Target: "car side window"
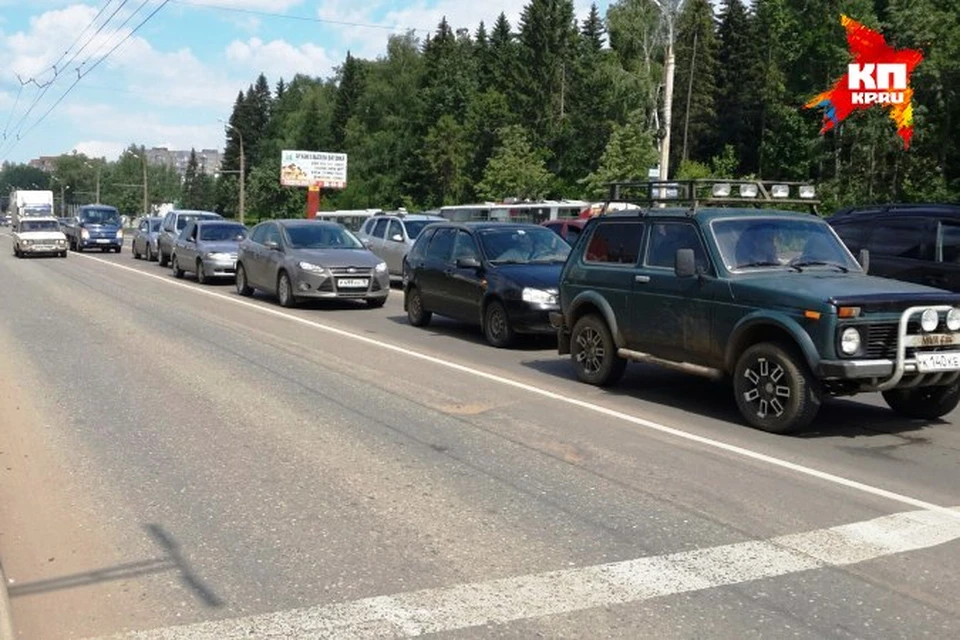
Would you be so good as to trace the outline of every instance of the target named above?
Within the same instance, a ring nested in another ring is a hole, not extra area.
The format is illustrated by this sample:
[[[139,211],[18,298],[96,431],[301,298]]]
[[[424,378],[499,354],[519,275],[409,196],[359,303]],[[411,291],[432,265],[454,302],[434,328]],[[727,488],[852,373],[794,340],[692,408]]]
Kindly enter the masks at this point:
[[[693,249],[694,253],[696,266],[706,271],[709,264],[705,250],[696,228],[692,225],[687,223],[667,222],[658,222],[651,226],[645,263],[646,266],[673,269],[676,261],[676,253],[678,249]]]
[[[472,236],[465,231],[459,230],[456,235],[454,247],[453,258],[454,262],[461,259],[469,259],[467,258],[479,259],[479,253],[477,249],[476,244]]]
[[[456,235],[454,229],[445,228],[447,229],[440,229],[434,234],[432,238],[426,254],[428,258],[445,262],[450,260]]]
[[[960,224],[956,224],[941,222],[940,225],[939,242],[940,246],[940,260],[945,263],[949,263],[960,264]]]
[[[410,260],[422,258],[429,243],[435,231],[436,230],[431,229],[427,230],[424,230],[418,237],[410,251],[408,257]]]
[[[838,222],[833,224],[833,227],[839,237],[853,254],[857,254],[866,244],[869,228],[867,224],[860,222],[851,221],[849,222]]]
[[[147,232],[148,228],[148,224],[147,221],[142,221],[139,225],[138,230],[141,232]]]
[[[377,220],[371,235],[374,237],[383,239],[388,221],[387,219],[382,218]]]
[[[924,243],[924,232],[926,220],[918,218],[908,219],[889,219],[875,222],[870,237],[868,248],[872,254],[893,257],[917,259],[932,259],[932,248]]]
[[[174,214],[172,213],[168,213],[164,219],[162,226],[165,231],[174,231],[173,224]]]
[[[399,221],[394,219],[390,221],[387,235],[386,237],[390,239],[394,238],[394,236],[398,235],[402,238],[404,237],[403,230]]]
[[[267,224],[261,224],[256,226],[251,234],[250,238],[252,242],[259,244],[263,244],[263,241],[266,234],[267,228]]]
[[[584,256],[585,261],[595,263],[634,265],[638,262],[641,241],[644,226],[642,221],[628,221],[624,222],[604,222],[597,224],[591,237]]]
[[[280,232],[276,224],[268,224],[266,230],[264,238],[264,244],[271,242],[275,242],[278,246],[282,244]]]

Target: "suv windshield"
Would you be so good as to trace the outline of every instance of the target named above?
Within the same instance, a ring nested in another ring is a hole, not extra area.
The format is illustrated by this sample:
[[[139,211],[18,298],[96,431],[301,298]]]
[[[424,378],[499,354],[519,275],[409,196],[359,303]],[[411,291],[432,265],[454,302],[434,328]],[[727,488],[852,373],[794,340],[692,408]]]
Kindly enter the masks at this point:
[[[553,231],[545,228],[516,228],[509,225],[501,229],[485,229],[478,234],[484,251],[491,263],[564,263],[571,249],[569,245]]]
[[[84,222],[95,224],[99,224],[120,225],[120,217],[118,211],[114,209],[101,208],[85,209],[81,214],[81,217]]]
[[[61,228],[57,221],[47,220],[43,221],[23,221],[20,226],[20,231],[23,232],[48,231],[57,231]]]
[[[288,226],[284,229],[290,246],[295,249],[361,249],[365,246],[348,231],[339,225],[317,224]]]
[[[711,227],[724,262],[727,268],[733,270],[744,270],[768,268],[789,268],[800,270],[812,267],[832,267],[841,271],[860,270],[859,265],[854,261],[826,223],[816,219],[804,220],[777,218],[752,218],[713,220]]]
[[[246,230],[244,226],[237,224],[204,224],[200,230],[200,240],[207,241],[240,241],[246,238]]]
[[[411,240],[417,238],[421,231],[428,225],[443,220],[423,220],[421,221],[406,221],[405,224],[407,234]]]

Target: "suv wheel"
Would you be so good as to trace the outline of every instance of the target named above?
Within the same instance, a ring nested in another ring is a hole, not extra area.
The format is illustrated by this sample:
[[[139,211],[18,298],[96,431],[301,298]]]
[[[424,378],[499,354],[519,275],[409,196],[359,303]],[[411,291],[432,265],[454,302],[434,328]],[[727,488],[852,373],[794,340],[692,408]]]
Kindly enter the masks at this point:
[[[736,401],[741,414],[752,427],[773,433],[784,434],[801,429],[810,424],[817,414],[821,405],[821,397],[818,383],[813,377],[806,364],[793,350],[775,343],[761,343],[749,347],[741,356],[737,362],[733,381]]]
[[[612,335],[605,321],[598,316],[591,314],[580,318],[575,324],[571,334],[571,361],[580,380],[589,384],[601,386],[614,384],[623,376],[627,361],[617,355],[617,348]]]
[[[407,307],[408,319],[411,325],[419,327],[427,326],[432,318],[432,312],[424,309],[421,295],[417,287],[409,287],[407,294]]]
[[[932,420],[942,417],[955,409],[960,401],[960,382],[945,386],[933,386],[904,389],[892,389],[882,393],[884,399],[892,410],[906,417],[928,420]]]
[[[485,311],[483,328],[486,339],[494,347],[502,348],[510,346],[515,341],[515,333],[510,323],[505,307],[501,302],[494,300],[489,303]]]
[[[296,303],[296,299],[293,293],[292,285],[288,274],[285,271],[280,273],[278,278],[277,293],[280,305],[287,308],[293,307]]]
[[[238,263],[235,278],[235,282],[237,293],[242,296],[247,297],[251,296],[254,292],[253,288],[249,286],[246,275],[245,269],[242,263]]]

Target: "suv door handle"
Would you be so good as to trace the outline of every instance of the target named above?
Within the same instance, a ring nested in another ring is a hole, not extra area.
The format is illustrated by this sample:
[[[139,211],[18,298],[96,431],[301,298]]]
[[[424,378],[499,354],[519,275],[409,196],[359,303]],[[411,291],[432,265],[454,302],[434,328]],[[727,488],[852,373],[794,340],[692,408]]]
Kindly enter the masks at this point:
[[[644,275],[635,275],[635,282],[642,283],[649,283],[650,281],[650,276]]]

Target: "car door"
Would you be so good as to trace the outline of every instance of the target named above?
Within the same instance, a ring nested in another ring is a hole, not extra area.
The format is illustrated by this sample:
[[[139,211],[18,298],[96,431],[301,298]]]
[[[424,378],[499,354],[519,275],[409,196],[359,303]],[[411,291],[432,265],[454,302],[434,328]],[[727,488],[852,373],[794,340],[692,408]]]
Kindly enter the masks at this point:
[[[474,322],[479,320],[481,315],[481,303],[484,292],[482,270],[474,267],[462,267],[457,264],[459,260],[469,258],[479,261],[481,257],[475,240],[472,234],[462,229],[456,232],[453,254],[446,271],[446,291],[451,307],[451,315],[462,320]]]
[[[283,262],[285,249],[280,227],[275,223],[269,223],[264,238],[264,244],[261,250],[257,261],[258,265],[258,274],[262,287],[267,290],[276,293],[276,288],[278,281],[279,270]]]
[[[181,233],[177,240],[175,252],[177,256],[178,266],[182,269],[186,268],[188,270],[192,268],[196,257],[196,244],[199,227],[195,221],[189,223]]]
[[[387,263],[388,267],[389,273],[399,275],[402,271],[402,262],[407,250],[407,245],[405,232],[399,220],[395,219],[390,219],[382,242],[382,250],[378,255]]]
[[[638,217],[634,219],[610,219],[599,221],[588,239],[581,261],[582,269],[578,269],[577,289],[597,291],[610,306],[616,323],[617,339],[633,349],[637,342],[637,332],[631,330],[629,308],[644,229],[644,221]]]
[[[149,221],[145,219],[140,221],[135,235],[133,239],[133,249],[134,253],[146,254],[146,244],[149,231]]]
[[[681,220],[654,220],[648,222],[649,229],[643,259],[636,269],[630,306],[630,332],[637,332],[631,338],[644,346],[644,351],[664,358],[701,363],[711,361],[723,349],[713,343],[710,329],[712,305],[709,301],[715,297],[715,273],[697,226],[692,222]],[[680,278],[674,273],[677,249],[693,249],[699,276]]]
[[[873,220],[867,244],[870,254],[870,265],[869,270],[872,275],[935,286],[934,282],[938,281],[931,268],[934,258],[936,239],[936,223],[930,218],[912,215],[908,216],[889,216]]]
[[[272,223],[263,223],[255,227],[248,243],[244,246],[242,259],[247,281],[250,285],[261,289],[265,288],[263,273],[264,269],[264,255],[267,250],[264,244],[267,234]]]
[[[158,249],[163,253],[169,256],[172,249],[172,243],[176,236],[175,224],[176,222],[176,214],[170,211],[166,216],[163,222],[158,240]]]
[[[417,276],[422,301],[425,308],[438,314],[448,316],[452,314],[455,307],[446,292],[447,287],[448,271],[456,237],[457,228],[440,228],[431,238],[425,253],[422,267]]]
[[[383,250],[384,242],[384,238],[389,220],[386,218],[378,218],[372,228],[366,243],[369,249],[376,255],[384,260]]]

